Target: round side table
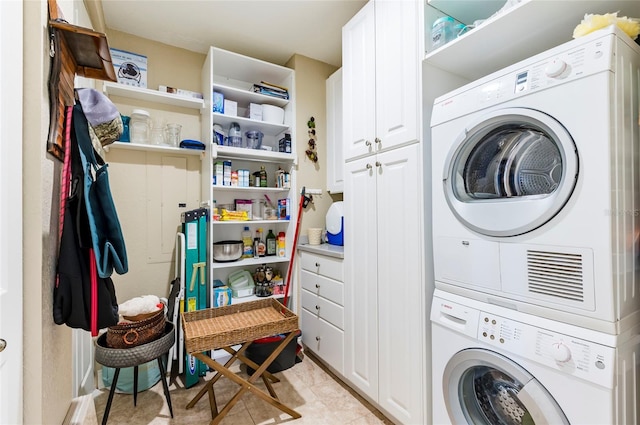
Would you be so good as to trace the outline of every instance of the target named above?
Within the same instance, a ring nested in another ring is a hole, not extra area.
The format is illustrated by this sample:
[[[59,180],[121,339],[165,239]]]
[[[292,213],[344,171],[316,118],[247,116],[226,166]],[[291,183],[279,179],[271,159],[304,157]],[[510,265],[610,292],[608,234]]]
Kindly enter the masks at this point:
[[[173,417],[172,406],[166,378],[166,373],[164,365],[162,361],[162,357],[173,346],[175,339],[175,332],[174,325],[167,322],[162,336],[155,340],[135,347],[123,349],[119,349],[107,347],[106,340],[106,333],[102,335],[96,340],[95,347],[95,360],[100,364],[108,367],[115,368],[115,371],[102,421],[102,425],[106,425],[121,368],[134,367],[134,407],[137,401],[138,366],[156,359],[158,363],[165,396],[172,419]]]

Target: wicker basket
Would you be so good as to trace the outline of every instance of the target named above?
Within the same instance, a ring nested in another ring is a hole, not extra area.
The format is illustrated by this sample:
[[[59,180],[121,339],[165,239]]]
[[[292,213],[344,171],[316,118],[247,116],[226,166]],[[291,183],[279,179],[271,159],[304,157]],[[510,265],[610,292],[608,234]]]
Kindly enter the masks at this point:
[[[162,336],[165,326],[165,322],[164,309],[160,309],[150,316],[138,321],[120,324],[109,327],[107,331],[106,342],[108,347],[121,349],[134,347],[154,340]]]
[[[182,323],[185,335],[185,346],[188,354],[192,354],[242,343],[265,337],[298,330],[298,317],[272,297],[260,300],[220,307],[182,313]]]

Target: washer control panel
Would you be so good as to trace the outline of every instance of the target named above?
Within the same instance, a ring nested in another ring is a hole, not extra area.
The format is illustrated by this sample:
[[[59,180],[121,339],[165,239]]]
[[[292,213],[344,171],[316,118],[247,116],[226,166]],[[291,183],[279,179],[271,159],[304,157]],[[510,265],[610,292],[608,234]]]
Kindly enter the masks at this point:
[[[526,359],[536,362],[560,371],[613,389],[615,358],[616,353],[614,348],[551,331],[501,317],[491,313],[481,312],[478,325],[477,339],[500,349],[500,352],[508,351]]]

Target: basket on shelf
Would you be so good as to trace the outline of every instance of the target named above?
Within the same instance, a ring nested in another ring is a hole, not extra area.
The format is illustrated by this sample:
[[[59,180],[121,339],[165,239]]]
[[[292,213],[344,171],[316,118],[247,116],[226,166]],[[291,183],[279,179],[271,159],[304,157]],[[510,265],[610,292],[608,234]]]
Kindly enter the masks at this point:
[[[123,323],[109,327],[107,331],[106,342],[108,347],[113,348],[129,348],[141,345],[152,341],[162,336],[165,326],[165,322],[164,307],[156,312],[138,315],[124,318],[134,321],[127,323]]]

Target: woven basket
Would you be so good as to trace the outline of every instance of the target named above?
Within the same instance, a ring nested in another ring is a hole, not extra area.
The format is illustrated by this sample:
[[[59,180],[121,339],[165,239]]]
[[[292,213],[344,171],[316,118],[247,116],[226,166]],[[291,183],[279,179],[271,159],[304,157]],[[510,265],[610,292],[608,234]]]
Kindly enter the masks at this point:
[[[220,307],[182,313],[182,321],[185,337],[185,346],[188,354],[192,354],[242,343],[265,337],[298,330],[298,317],[272,297],[260,300]]]
[[[109,327],[107,331],[106,342],[108,347],[121,349],[134,347],[155,340],[161,336],[165,327],[165,322],[164,309],[160,309],[155,313],[145,319],[133,322],[120,324]]]

